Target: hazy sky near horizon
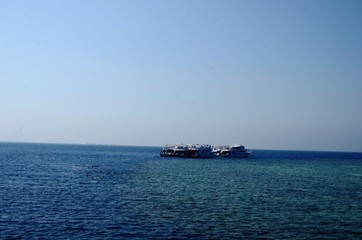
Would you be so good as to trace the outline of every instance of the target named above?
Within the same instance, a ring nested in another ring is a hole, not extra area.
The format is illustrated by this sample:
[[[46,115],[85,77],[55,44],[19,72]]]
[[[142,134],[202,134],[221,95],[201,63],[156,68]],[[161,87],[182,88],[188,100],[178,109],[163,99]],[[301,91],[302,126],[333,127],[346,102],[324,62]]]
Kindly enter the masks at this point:
[[[362,0],[310,0],[300,1],[278,0],[236,0],[185,0],[179,1],[101,0],[21,1],[0,1],[0,141],[142,145],[160,146],[169,143],[245,144],[246,148],[349,151],[362,151]]]

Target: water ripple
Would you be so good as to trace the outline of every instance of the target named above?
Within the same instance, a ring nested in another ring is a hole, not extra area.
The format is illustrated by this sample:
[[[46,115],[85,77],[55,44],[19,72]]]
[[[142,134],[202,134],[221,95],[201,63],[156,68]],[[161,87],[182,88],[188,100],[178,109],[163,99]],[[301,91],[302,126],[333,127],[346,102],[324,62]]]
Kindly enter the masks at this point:
[[[143,239],[147,238],[160,239],[258,239],[318,239],[322,238],[345,239],[357,239],[361,236],[362,196],[361,192],[362,160],[354,155],[311,153],[307,152],[303,159],[303,153],[255,151],[253,158],[240,160],[230,159],[209,159],[205,160],[185,159],[170,159],[157,157],[159,148],[58,145],[0,144],[0,238],[9,239],[86,239],[94,238],[109,239]]]

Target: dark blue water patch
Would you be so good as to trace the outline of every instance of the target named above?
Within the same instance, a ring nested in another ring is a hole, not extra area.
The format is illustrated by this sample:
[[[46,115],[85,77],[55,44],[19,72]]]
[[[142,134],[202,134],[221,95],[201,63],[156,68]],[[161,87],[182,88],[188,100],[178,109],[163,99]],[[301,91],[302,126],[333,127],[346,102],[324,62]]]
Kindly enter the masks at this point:
[[[332,153],[265,151],[254,151],[253,157],[248,159],[171,159],[158,157],[159,148],[77,145],[7,144],[0,144],[0,238],[9,239],[90,239],[94,238],[109,239],[143,239],[147,238],[168,239],[249,239],[262,238],[283,239],[287,238],[300,239],[359,239],[361,235],[362,197],[362,163],[360,158],[344,153]]]
[[[298,151],[266,150],[254,150],[250,158],[257,159],[290,159],[294,160],[298,159],[305,160],[327,159],[346,160],[362,160],[362,152],[339,152],[317,151]]]

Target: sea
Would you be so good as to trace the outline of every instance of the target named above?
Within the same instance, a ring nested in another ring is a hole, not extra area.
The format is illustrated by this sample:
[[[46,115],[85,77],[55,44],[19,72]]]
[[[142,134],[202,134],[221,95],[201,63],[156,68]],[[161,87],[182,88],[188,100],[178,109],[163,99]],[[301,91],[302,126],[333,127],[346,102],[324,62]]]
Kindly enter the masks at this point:
[[[230,159],[226,158],[198,159],[164,158],[159,156],[160,147],[113,146],[15,143],[0,143],[0,239],[362,239],[362,153],[338,152],[286,151],[254,150],[248,159]]]

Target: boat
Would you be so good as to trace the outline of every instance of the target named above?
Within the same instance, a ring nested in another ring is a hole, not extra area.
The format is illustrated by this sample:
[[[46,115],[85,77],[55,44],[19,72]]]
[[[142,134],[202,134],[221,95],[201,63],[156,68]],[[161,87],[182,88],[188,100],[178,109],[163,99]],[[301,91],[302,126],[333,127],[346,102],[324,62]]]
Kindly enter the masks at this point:
[[[230,145],[224,146],[214,147],[212,151],[215,156],[225,157],[234,158],[247,158],[251,153],[251,151],[246,149],[245,148],[244,146],[239,144],[234,144],[236,145]]]
[[[190,158],[212,158],[213,156],[212,149],[211,145],[205,144],[206,145],[194,144],[190,145],[176,144],[168,144],[161,150],[160,155],[162,157],[169,157]]]

